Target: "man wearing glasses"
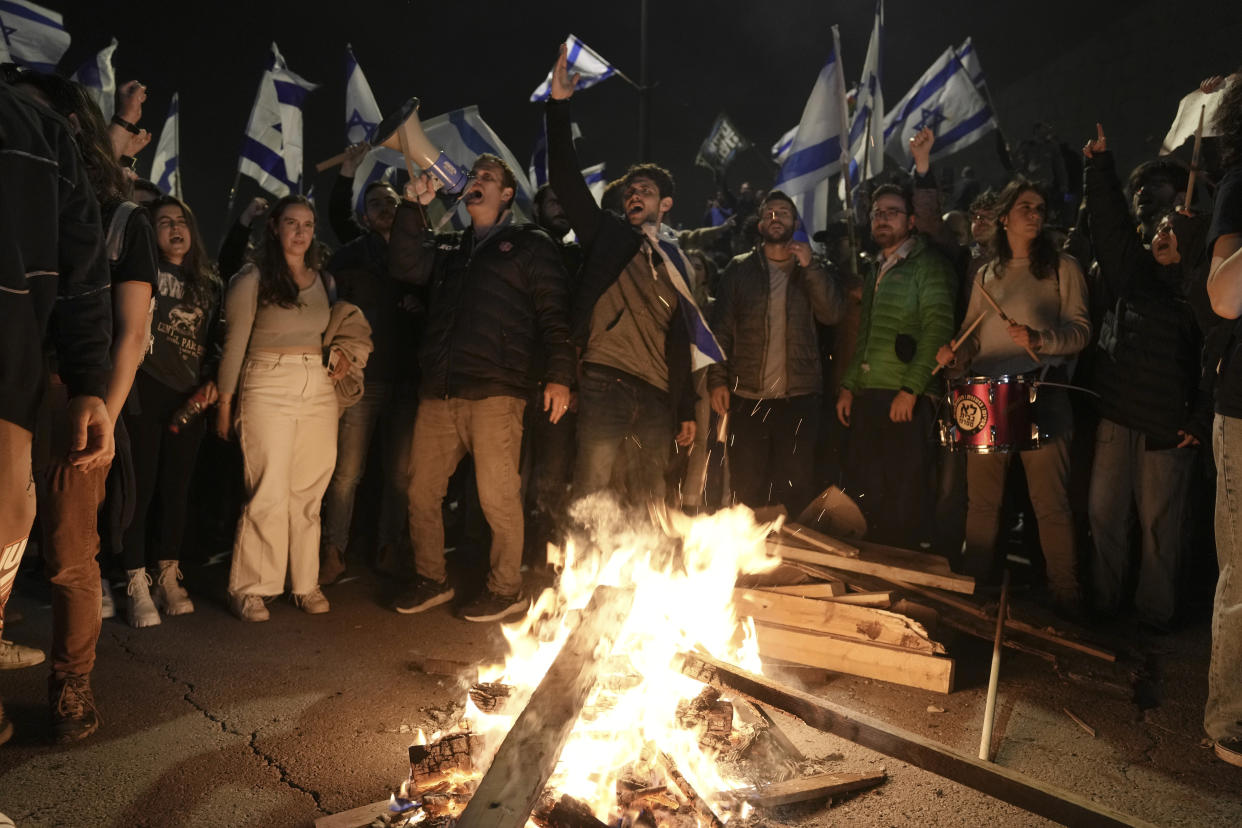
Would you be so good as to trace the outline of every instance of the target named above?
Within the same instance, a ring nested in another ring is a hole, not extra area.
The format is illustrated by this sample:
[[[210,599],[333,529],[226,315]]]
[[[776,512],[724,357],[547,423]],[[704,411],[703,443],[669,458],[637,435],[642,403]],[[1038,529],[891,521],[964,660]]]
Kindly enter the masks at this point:
[[[845,305],[837,271],[813,256],[809,244],[792,240],[798,213],[788,196],[775,189],[764,198],[758,211],[761,242],[755,250],[732,259],[722,276],[710,325],[728,361],[708,367],[712,407],[722,417],[729,416],[732,499],[755,509],[773,503],[783,504],[791,515],[797,515],[813,497],[814,449],[820,422],[822,374],[815,322],[831,325],[839,321]]]
[[[914,549],[924,539],[932,486],[931,402],[921,396],[929,389],[938,346],[953,334],[955,273],[949,261],[915,233],[912,202],[907,192],[889,183],[876,189],[872,199],[871,232],[880,253],[864,278],[862,311],[856,347],[837,399],[836,417],[850,431],[843,459],[845,490],[857,499],[868,520],[872,540]]]

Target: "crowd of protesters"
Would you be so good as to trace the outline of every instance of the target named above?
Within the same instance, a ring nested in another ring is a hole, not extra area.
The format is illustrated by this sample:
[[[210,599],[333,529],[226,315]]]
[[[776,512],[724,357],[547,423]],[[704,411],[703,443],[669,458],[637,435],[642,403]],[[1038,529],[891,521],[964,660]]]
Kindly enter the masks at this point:
[[[943,189],[932,170],[930,129],[910,139],[914,167],[865,183],[836,223],[802,242],[796,201],[780,191],[720,186],[697,230],[673,230],[674,178],[656,163],[636,163],[597,200],[581,176],[571,132],[572,83],[561,48],[546,109],[549,183],[534,196],[532,223],[519,218],[514,172],[494,154],[478,157],[458,199],[470,220],[462,231],[439,232],[450,205],[434,176],[366,186],[360,216],[353,211],[353,176],[368,147],[352,147],[332,189],[328,219],[342,246],[332,254],[318,238],[316,205],[300,195],[248,204],[212,262],[189,205],[132,176],[125,165],[144,145],[141,84],[123,86],[111,125],[80,86],[54,75],[11,70],[0,85],[3,351],[0,404],[0,621],[37,515],[36,546],[54,597],[49,702],[57,741],[81,740],[99,726],[89,681],[102,617],[111,613],[110,571],[124,571],[126,620],[136,628],[195,611],[179,567],[205,438],[237,446],[240,471],[227,600],[242,621],[266,621],[270,600],[285,593],[307,614],[330,611],[324,589],[364,558],[403,585],[392,609],[414,615],[448,603],[467,621],[502,621],[526,610],[522,567],[573,530],[578,502],[589,497],[644,512],[654,501],[692,514],[738,504],[800,516],[825,488],[837,485],[858,508],[869,540],[941,554],[986,592],[1001,583],[1007,530],[1015,518],[1035,523],[1046,585],[1032,597],[1071,621],[1135,624],[1157,636],[1178,624],[1190,525],[1214,522],[1219,566],[1206,727],[1222,759],[1242,765],[1242,640],[1237,491],[1242,434],[1242,372],[1233,320],[1242,315],[1242,82],[1208,84],[1223,100],[1209,162],[1194,171],[1171,155],[1147,161],[1122,181],[1102,125],[1079,153],[1066,153],[1043,123],[1013,151],[1012,179],[991,190],[969,169]],[[488,550],[481,590],[454,581],[446,555],[446,501]],[[374,556],[350,547],[356,502],[374,444],[381,462]],[[44,651],[0,638],[0,669],[43,663]],[[216,469],[218,501],[229,501],[228,474]],[[1015,422],[997,394],[1030,414]],[[200,505],[229,524],[227,507]],[[0,742],[12,732],[0,709]]]

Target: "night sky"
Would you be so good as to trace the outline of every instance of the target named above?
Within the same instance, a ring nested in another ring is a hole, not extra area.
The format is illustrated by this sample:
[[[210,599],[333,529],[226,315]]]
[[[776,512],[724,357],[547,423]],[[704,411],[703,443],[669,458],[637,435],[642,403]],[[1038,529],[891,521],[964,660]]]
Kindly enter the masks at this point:
[[[639,2],[452,2],[353,0],[346,2],[93,2],[49,0],[43,4],[62,12],[74,41],[60,66],[70,72],[115,36],[121,42],[114,59],[119,83],[135,77],[150,87],[143,125],[158,135],[172,92],[181,92],[183,188],[212,245],[220,237],[241,138],[274,39],[294,72],[323,86],[309,97],[305,110],[306,175],[325,199],[335,172],[315,176],[313,164],[344,147],[344,45],[350,42],[384,112],[413,94],[420,97],[425,118],[472,103],[524,163],[537,132],[541,106],[527,100],[554,60],[558,43],[571,31],[632,78],[639,78]],[[652,101],[652,159],[673,169],[679,186],[672,222],[695,226],[714,187],[708,170],[692,166],[696,151],[718,112],[726,111],[755,146],[729,172],[733,184],[747,178],[768,187],[775,171],[766,151],[784,130],[796,124],[816,75],[831,49],[830,25],[839,24],[848,81],[856,80],[866,50],[874,8],[870,1],[652,2],[648,78],[657,84]],[[882,74],[886,103],[894,104],[944,48],[972,36],[994,96],[1125,13],[1133,3],[1054,0],[1020,6],[1006,2],[888,0]],[[575,95],[575,116],[583,131],[582,165],[605,161],[611,178],[637,158],[637,100],[635,90],[618,78]],[[1095,128],[1088,123],[1057,125],[1078,143]],[[1176,109],[1176,99],[1158,102],[1162,131]],[[155,141],[140,156],[139,171],[147,174]],[[1091,81],[1105,93],[1110,78],[1105,74]],[[241,197],[257,194],[253,183],[243,185]],[[1191,73],[1183,84],[1188,92],[1200,77]],[[1238,64],[1237,56],[1224,58],[1225,68]]]

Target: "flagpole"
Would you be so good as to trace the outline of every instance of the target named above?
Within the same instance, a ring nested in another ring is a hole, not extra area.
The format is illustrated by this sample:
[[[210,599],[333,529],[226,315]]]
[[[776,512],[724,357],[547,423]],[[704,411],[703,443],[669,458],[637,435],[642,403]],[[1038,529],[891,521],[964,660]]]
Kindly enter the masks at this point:
[[[174,151],[176,155],[177,163],[176,180],[177,198],[184,200],[183,196],[182,179],[180,169],[182,162],[180,151],[180,130],[179,126],[180,122],[180,110],[179,93],[174,92],[174,96],[177,106],[176,121],[174,127]]]
[[[639,94],[639,162],[650,160],[650,134],[649,125],[650,103],[650,91],[647,84],[648,54],[648,0],[641,0],[640,7],[640,83],[637,87]],[[618,72],[621,77],[625,77],[622,73]]]

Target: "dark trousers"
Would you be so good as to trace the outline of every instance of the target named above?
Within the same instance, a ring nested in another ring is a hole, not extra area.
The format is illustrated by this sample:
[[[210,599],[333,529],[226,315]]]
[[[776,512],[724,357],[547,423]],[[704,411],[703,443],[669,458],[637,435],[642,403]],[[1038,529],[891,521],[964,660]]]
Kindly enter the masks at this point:
[[[533,393],[526,407],[523,433],[522,464],[525,509],[532,519],[527,523],[528,551],[534,560],[540,560],[548,542],[559,543],[557,524],[563,517],[568,503],[576,450],[577,412],[567,411],[555,424],[549,421],[549,412],[543,409],[544,387],[540,386]]]
[[[651,385],[623,372],[588,363],[583,366],[579,389],[578,444],[574,478],[574,496],[584,496],[609,487],[613,477],[613,471],[624,445],[627,449],[629,498],[634,501],[663,501],[665,492],[664,475],[674,437],[673,414],[668,394]]]
[[[931,440],[932,404],[921,395],[915,404],[912,422],[895,423],[890,420],[889,413],[896,391],[869,389],[854,396],[846,445],[843,454],[844,490],[856,500],[867,519],[869,540],[914,549],[923,539],[935,489],[932,478],[933,448]]]
[[[731,485],[734,501],[754,509],[773,504],[783,504],[792,520],[796,518],[814,496],[814,461],[821,416],[821,397],[817,393],[781,399],[754,400],[733,395],[729,414]]]
[[[140,569],[160,560],[180,560],[186,522],[189,489],[198,452],[205,430],[206,417],[202,415],[175,434],[167,427],[174,414],[193,392],[177,392],[139,369],[123,418],[130,437],[136,492],[133,518],[123,536],[121,559],[126,570]],[[154,553],[148,557],[148,538],[156,544]]]

